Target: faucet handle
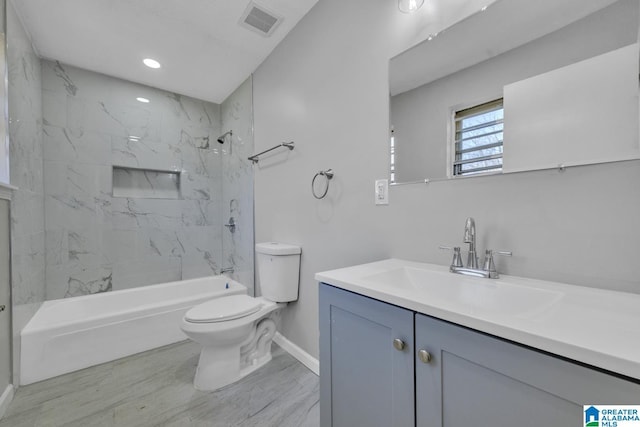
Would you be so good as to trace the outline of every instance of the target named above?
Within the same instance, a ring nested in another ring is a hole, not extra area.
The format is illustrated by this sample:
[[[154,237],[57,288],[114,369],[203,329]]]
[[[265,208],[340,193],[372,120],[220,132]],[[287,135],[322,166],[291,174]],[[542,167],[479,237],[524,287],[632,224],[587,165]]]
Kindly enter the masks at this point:
[[[439,249],[446,250],[453,250],[453,257],[451,265],[453,267],[463,267],[462,259],[461,254],[460,247],[440,246],[439,245]]]
[[[494,272],[496,271],[495,264],[493,258],[493,251],[489,249],[485,250],[485,255],[483,265],[483,270],[490,272]]]
[[[499,255],[512,257],[511,256],[513,255],[511,251],[496,251],[488,249],[486,250],[485,251],[485,256],[483,264],[483,269],[487,271],[495,271],[495,268],[493,259],[493,255],[494,253]]]
[[[499,254],[497,255],[507,256],[511,257],[513,255],[512,251],[491,251],[494,253]]]
[[[499,255],[506,256],[512,256],[512,251],[495,251],[488,249],[485,252],[485,256],[483,264],[483,270],[489,273],[489,278],[498,278],[499,275],[495,266],[493,255],[495,253]]]

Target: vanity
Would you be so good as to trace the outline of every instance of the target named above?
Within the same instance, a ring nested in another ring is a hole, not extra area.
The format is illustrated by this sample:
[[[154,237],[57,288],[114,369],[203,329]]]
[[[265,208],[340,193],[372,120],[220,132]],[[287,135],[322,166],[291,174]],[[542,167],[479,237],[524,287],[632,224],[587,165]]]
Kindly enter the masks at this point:
[[[493,279],[464,276],[450,273],[448,267],[393,259],[319,273],[314,277],[319,281],[320,361],[320,410],[322,426],[420,426],[584,426],[583,405],[640,405],[640,295],[509,276]]]

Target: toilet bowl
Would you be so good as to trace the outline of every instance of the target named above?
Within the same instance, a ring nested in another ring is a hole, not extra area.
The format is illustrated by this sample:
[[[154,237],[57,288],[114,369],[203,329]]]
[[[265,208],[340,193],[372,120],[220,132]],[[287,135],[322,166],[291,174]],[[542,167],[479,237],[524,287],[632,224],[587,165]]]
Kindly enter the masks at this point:
[[[182,321],[181,329],[188,337],[202,345],[202,348],[194,381],[195,388],[199,390],[215,390],[232,383],[247,375],[267,363],[271,360],[270,344],[276,331],[275,316],[278,310],[285,305],[259,298],[255,298],[245,295],[235,295],[200,304],[187,312]]]
[[[181,322],[181,329],[191,339],[199,343],[202,348],[194,380],[194,387],[199,390],[211,391],[219,389],[240,379],[271,361],[271,343],[276,331],[276,323],[281,309],[290,301],[295,301],[298,295],[300,247],[276,243],[262,243],[256,245],[256,254],[259,278],[263,296],[254,298],[247,295],[232,295],[205,302],[188,310]]]

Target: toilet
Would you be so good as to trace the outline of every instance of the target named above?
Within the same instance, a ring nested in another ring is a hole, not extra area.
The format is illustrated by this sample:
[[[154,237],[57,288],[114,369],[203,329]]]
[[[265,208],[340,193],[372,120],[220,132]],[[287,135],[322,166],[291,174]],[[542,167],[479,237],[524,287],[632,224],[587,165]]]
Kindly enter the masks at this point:
[[[281,309],[290,301],[296,301],[298,296],[301,247],[279,243],[269,242],[256,244],[256,253],[257,275],[259,279],[262,296],[253,298],[247,295],[233,295],[215,299],[195,306],[187,311],[181,322],[181,329],[191,339],[199,343],[202,347],[194,382],[195,389],[209,391],[219,389],[240,379],[271,361],[271,343],[276,331],[276,320]]]

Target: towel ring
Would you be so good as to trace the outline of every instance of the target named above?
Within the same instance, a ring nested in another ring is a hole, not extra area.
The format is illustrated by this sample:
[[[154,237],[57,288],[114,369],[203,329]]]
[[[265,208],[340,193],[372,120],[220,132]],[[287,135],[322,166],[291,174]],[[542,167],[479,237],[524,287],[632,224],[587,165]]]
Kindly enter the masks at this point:
[[[314,175],[311,185],[312,192],[313,196],[317,199],[323,199],[327,195],[329,187],[330,180],[333,178],[334,174],[332,170],[333,169],[329,169],[325,171],[320,171]],[[320,176],[326,177],[326,182],[324,190],[321,195],[316,194],[315,185],[316,179]]]

